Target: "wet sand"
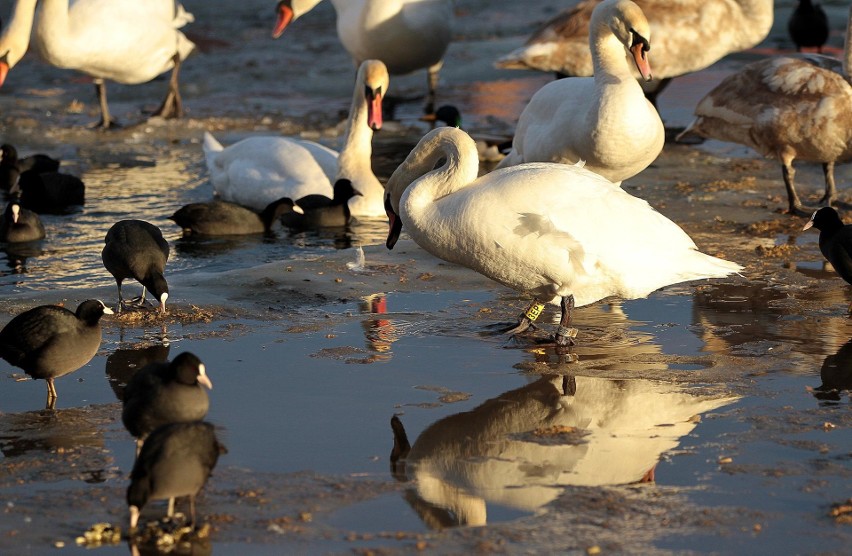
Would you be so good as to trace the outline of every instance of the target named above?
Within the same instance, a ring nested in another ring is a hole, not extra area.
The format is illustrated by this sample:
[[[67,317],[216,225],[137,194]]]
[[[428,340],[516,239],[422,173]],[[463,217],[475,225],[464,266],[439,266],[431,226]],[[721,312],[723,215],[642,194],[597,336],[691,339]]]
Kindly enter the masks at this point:
[[[703,251],[742,263],[743,276],[667,288],[645,300],[601,303],[576,311],[581,343],[568,353],[492,334],[491,324],[513,320],[527,300],[465,269],[442,263],[405,239],[390,253],[381,242],[385,222],[364,222],[356,236],[364,245],[366,266],[353,270],[354,248],[310,251],[258,266],[235,261],[227,271],[182,271],[170,278],[174,302],[166,319],[138,311],[104,321],[102,352],[85,368],[58,381],[57,411],[40,411],[45,386],[3,367],[0,400],[1,493],[0,551],[11,553],[83,553],[74,540],[98,521],[126,527],[125,491],[134,448],[120,421],[119,390],[138,366],[192,349],[207,363],[214,383],[210,416],[229,448],[199,500],[199,513],[210,534],[195,548],[199,553],[398,553],[709,552],[842,553],[852,537],[846,517],[832,515],[832,506],[850,498],[850,461],[849,287],[822,264],[815,232],[800,232],[804,220],[781,213],[786,203],[779,165],[736,145],[708,142],[698,146],[669,144],[653,166],[623,186],[683,226]],[[128,126],[105,134],[82,127],[98,118],[90,82],[29,59],[14,69],[0,93],[0,133],[28,152],[51,152],[91,176],[127,161],[187,160],[178,170],[166,172],[174,188],[204,188],[205,173],[199,142],[203,130],[212,130],[225,145],[253,133],[300,134],[334,144],[350,100],[350,64],[333,31],[333,10],[323,4],[274,43],[270,38],[273,2],[185,2],[197,20],[188,29],[202,52],[188,60],[182,75],[187,119],[131,125],[159,103],[165,80],[137,87],[110,86],[111,109]],[[522,42],[533,24],[553,14],[552,2],[494,3],[458,1],[458,35],[445,64],[438,102],[460,106],[469,132],[509,134],[522,104],[550,76],[493,70],[489,62]],[[779,4],[774,31],[759,51],[737,56],[675,83],[659,99],[667,127],[685,126],[695,101],[736,65],[784,45],[785,4]],[[0,307],[3,322],[36,303],[63,302],[71,306],[91,296],[114,301],[114,283],[103,275],[73,287],[6,288]],[[427,128],[416,120],[422,105],[417,101],[397,105],[394,118],[375,138],[374,170],[384,180]],[[412,466],[390,469],[391,417],[398,413],[412,442]],[[822,178],[818,165],[799,165],[797,176],[807,203],[820,197]],[[426,77],[415,75],[391,81],[391,94],[417,95]],[[837,167],[841,202],[849,204],[850,167]],[[100,546],[99,554],[127,552],[125,544]],[[164,508],[152,502],[143,517],[156,518]],[[97,252],[98,234],[92,231],[85,248]],[[560,418],[552,417],[553,403],[568,403]],[[154,196],[140,205],[151,211],[159,202]],[[166,214],[177,196],[160,201]],[[545,322],[537,338],[545,338],[552,324]]]

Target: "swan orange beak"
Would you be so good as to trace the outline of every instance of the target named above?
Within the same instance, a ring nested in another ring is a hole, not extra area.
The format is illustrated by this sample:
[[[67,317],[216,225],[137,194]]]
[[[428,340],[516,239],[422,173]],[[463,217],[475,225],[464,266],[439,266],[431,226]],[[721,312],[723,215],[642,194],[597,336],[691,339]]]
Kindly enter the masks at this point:
[[[3,85],[10,69],[8,63],[4,60],[0,60],[0,88]]]
[[[286,28],[291,22],[293,19],[294,14],[293,9],[283,3],[278,3],[277,14],[277,20],[273,31],[272,36],[275,39],[279,38]]]
[[[386,241],[386,245],[389,250],[392,250],[399,238],[402,227],[402,223],[399,217],[393,209],[390,203],[390,199],[386,195],[384,204],[389,223],[389,233]]]
[[[650,81],[652,77],[651,69],[648,58],[647,53],[650,47],[647,41],[640,36],[634,33],[634,41],[630,48],[630,50],[637,68],[641,75],[645,81]]]
[[[380,130],[383,124],[382,109],[382,96],[381,92],[377,92],[368,99],[368,126],[375,131]]]

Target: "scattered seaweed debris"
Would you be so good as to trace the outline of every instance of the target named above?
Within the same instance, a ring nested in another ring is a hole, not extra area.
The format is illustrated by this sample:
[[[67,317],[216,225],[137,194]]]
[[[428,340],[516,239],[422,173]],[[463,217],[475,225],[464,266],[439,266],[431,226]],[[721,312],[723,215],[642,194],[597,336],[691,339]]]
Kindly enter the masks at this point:
[[[837,523],[852,524],[852,498],[844,502],[833,504],[829,513],[831,517],[833,517]]]
[[[210,525],[205,523],[199,527],[194,528],[188,524],[185,514],[176,512],[173,516],[154,521],[148,521],[140,531],[130,534],[129,543],[142,549],[151,549],[163,554],[196,554],[203,553],[210,548]]]
[[[102,522],[93,525],[80,536],[76,537],[76,545],[88,548],[93,548],[111,545],[118,545],[121,541],[121,528],[108,523]]]

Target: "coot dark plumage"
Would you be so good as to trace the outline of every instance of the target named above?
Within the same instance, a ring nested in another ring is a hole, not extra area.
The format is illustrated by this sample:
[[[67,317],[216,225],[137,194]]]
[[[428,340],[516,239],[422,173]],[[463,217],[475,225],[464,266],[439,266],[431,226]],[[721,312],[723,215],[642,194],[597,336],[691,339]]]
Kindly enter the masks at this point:
[[[54,379],[75,371],[90,361],[97,352],[102,338],[100,320],[104,314],[113,314],[100,300],[88,300],[81,303],[75,312],[56,305],[44,305],[26,311],[13,318],[0,332],[0,356],[11,364],[22,369],[33,378],[46,380],[48,392],[48,408],[52,408],[56,398]]]
[[[119,300],[118,309],[119,313],[124,305],[121,288],[123,280],[131,278],[141,283],[143,287],[139,302],[143,304],[146,290],[150,291],[159,302],[161,310],[165,314],[165,304],[169,294],[168,286],[163,272],[169,256],[169,246],[158,227],[142,220],[122,220],[113,225],[106,235],[102,258],[105,268],[116,278]]]
[[[183,229],[185,234],[214,235],[235,235],[256,234],[268,232],[277,219],[282,215],[299,210],[290,198],[281,198],[271,203],[259,214],[252,210],[235,203],[217,200],[204,203],[194,203],[186,205],[178,210],[169,218]]]
[[[788,22],[788,31],[790,36],[797,48],[797,51],[801,51],[805,48],[813,48],[821,53],[824,45],[828,40],[830,29],[827,15],[818,1],[810,0],[799,0],[795,9],[791,12]]]
[[[85,197],[85,183],[79,178],[69,174],[54,172],[41,172],[27,171],[21,173],[18,183],[11,188],[10,193],[19,194],[22,206],[39,213],[63,213],[69,206],[83,205]]]
[[[204,419],[209,407],[209,398],[202,385],[212,390],[212,384],[206,373],[205,365],[193,353],[186,352],[179,354],[172,362],[159,362],[151,363],[138,371],[127,384],[124,393],[122,420],[126,428],[137,440],[137,452],[149,434],[158,427],[169,423],[198,421]]]
[[[9,191],[17,182],[19,177],[22,173],[31,172],[35,174],[47,172],[57,172],[61,163],[47,155],[41,154],[36,154],[21,158],[18,157],[17,149],[13,146],[7,143],[0,146],[0,190]]]
[[[169,499],[169,516],[174,514],[174,498],[189,495],[192,522],[195,523],[195,497],[205,484],[220,455],[228,451],[217,439],[213,425],[205,422],[173,423],[158,428],[150,434],[137,458],[131,474],[131,482],[126,494],[130,513],[130,528],[135,529],[142,509],[149,500]]]
[[[0,216],[0,242],[13,243],[36,241],[44,238],[46,234],[45,229],[39,217],[36,213],[22,207],[20,200],[16,194],[10,199],[2,216]]]
[[[837,211],[831,207],[824,207],[815,211],[810,219],[802,229],[807,230],[814,227],[820,231],[819,240],[820,250],[824,256],[832,265],[837,273],[848,283],[852,284],[852,225],[844,225]]]
[[[333,198],[318,194],[309,195],[296,200],[295,204],[303,210],[302,214],[295,212],[285,213],[281,218],[282,223],[286,226],[293,228],[339,227],[346,226],[349,222],[351,215],[348,202],[352,197],[362,195],[353,186],[349,179],[341,178],[334,183]]]

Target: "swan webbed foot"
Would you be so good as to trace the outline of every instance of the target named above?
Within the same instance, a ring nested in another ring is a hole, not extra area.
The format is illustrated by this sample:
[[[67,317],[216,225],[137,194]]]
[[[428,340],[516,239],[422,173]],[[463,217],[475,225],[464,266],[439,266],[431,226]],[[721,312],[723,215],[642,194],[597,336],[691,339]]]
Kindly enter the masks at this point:
[[[538,328],[525,314],[520,316],[517,323],[501,330],[501,333],[511,336],[517,335],[529,331],[533,331]]]
[[[791,204],[786,212],[788,214],[801,217],[810,218],[813,213],[817,210],[817,207],[808,207],[801,204]]]

